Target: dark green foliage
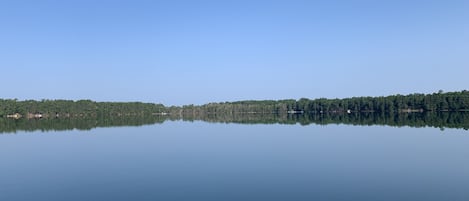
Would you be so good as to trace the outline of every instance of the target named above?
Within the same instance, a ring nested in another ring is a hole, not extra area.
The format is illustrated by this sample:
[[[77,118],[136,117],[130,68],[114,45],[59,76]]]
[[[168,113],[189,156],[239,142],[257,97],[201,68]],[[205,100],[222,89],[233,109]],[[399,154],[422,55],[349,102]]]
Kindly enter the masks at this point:
[[[469,91],[464,90],[460,92],[456,92],[425,94],[395,95],[383,97],[356,97],[340,99],[331,99],[321,98],[312,100],[304,98],[297,100],[292,99],[273,101],[274,100],[253,101],[245,101],[213,103],[198,106],[192,105],[166,107],[161,104],[134,102],[96,102],[89,100],[69,101],[71,100],[43,100],[39,101],[31,100],[19,101],[15,99],[0,99],[0,117],[17,113],[25,117],[31,117],[35,114],[42,114],[42,116],[47,118],[56,117],[88,117],[111,116],[134,116],[151,115],[165,113],[169,113],[173,116],[188,114],[230,114],[239,113],[260,114],[283,113],[310,113],[314,114],[331,113],[347,113],[348,111],[353,113],[364,112],[384,113],[407,112],[442,111],[469,111]]]
[[[383,97],[356,97],[340,99],[327,99],[323,98],[311,100],[304,98],[297,100],[291,99],[275,101],[271,100],[212,103],[198,106],[192,105],[166,107],[161,104],[134,102],[96,102],[89,100],[72,101],[68,100],[43,100],[39,101],[31,100],[19,101],[15,99],[0,99],[0,117],[4,117],[18,113],[24,118],[18,119],[0,118],[0,132],[13,132],[18,129],[29,130],[38,130],[88,129],[104,126],[137,125],[150,124],[164,121],[168,119],[173,120],[182,119],[188,121],[201,120],[211,122],[255,123],[310,124],[324,124],[337,123],[368,125],[376,124],[398,126],[406,125],[419,127],[424,126],[459,128],[469,129],[469,91],[454,92],[426,94],[394,95]],[[34,114],[41,114],[43,119],[34,119]]]
[[[4,116],[17,113],[25,117],[31,116],[35,114],[42,114],[43,117],[86,117],[109,116],[123,116],[148,115],[165,112],[166,108],[162,104],[158,104],[134,102],[123,103],[115,102],[96,102],[89,100],[69,101],[71,100],[43,100],[39,101],[31,100],[19,101],[15,99],[13,100],[8,100],[0,99],[0,116]]]
[[[406,112],[441,111],[469,111],[469,91],[464,90],[459,92],[425,94],[395,95],[383,97],[356,97],[340,99],[331,99],[321,98],[312,100],[304,98],[297,100],[292,99],[275,101],[270,100],[258,101],[246,101],[215,103],[211,103],[199,106],[190,105],[181,107],[174,107],[170,109],[171,113],[185,114],[216,113],[230,114],[235,113],[261,113],[265,114],[272,113],[302,112],[309,113],[346,113],[347,111],[354,112],[372,112],[383,113]]]

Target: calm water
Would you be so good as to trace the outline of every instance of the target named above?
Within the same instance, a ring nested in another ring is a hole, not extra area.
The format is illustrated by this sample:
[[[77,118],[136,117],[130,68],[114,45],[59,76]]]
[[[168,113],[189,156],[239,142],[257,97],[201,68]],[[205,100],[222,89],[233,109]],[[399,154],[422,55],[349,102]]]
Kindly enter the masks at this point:
[[[338,200],[469,200],[469,131],[461,129],[420,128],[379,126],[323,125],[302,125],[259,124],[255,125],[173,121],[167,121],[161,124],[147,125],[136,127],[120,127],[98,128],[87,131],[53,131],[47,132],[35,131],[29,132],[21,131],[0,135],[0,200],[50,200],[191,200]]]

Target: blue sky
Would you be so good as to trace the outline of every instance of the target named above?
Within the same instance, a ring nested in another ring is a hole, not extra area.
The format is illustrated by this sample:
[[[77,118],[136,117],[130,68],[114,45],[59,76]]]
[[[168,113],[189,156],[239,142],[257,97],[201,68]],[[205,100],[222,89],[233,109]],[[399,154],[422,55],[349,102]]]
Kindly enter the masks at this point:
[[[194,104],[251,99],[326,98],[436,92],[441,89],[445,91],[469,89],[469,3],[465,1],[229,1],[46,1],[0,1],[0,68],[2,85],[0,91],[0,98],[37,99],[90,99],[98,101],[138,101],[162,103],[168,105]]]

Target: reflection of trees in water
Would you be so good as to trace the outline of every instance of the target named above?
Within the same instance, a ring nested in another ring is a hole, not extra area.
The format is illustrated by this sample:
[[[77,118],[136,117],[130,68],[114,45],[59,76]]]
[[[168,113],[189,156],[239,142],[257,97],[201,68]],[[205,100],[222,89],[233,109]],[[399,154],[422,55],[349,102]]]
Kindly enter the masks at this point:
[[[469,112],[447,112],[435,113],[429,112],[427,113],[363,113],[341,114],[274,114],[276,113],[268,114],[208,114],[184,115],[183,119],[187,121],[200,120],[208,122],[236,123],[247,124],[299,124],[303,125],[316,124],[320,125],[335,124],[364,125],[383,125],[396,126],[425,127],[452,128],[458,128],[469,129]]]
[[[163,123],[165,120],[165,118],[158,116],[121,116],[119,117],[78,118],[52,118],[30,119],[14,119],[0,118],[0,132],[32,131],[40,130],[43,131],[50,131],[71,130],[75,129],[80,130],[90,130],[97,127],[107,127],[130,126],[136,126],[149,125],[159,123]]]
[[[288,114],[284,113],[256,114],[241,113],[225,114],[213,114],[202,113],[196,114],[184,114],[181,116],[160,116],[156,115],[140,116],[114,116],[91,118],[54,118],[32,119],[16,119],[0,118],[0,133],[6,133],[20,131],[34,131],[39,130],[43,131],[62,130],[71,130],[75,129],[82,130],[89,130],[93,128],[100,127],[135,126],[149,125],[153,124],[162,123],[167,120],[201,121],[217,123],[261,124],[297,124],[306,125],[315,124],[319,125],[336,124],[361,125],[379,125],[421,127],[452,128],[461,128],[467,130],[469,129],[469,112],[443,112],[439,113],[433,112],[425,113],[363,113],[341,114]]]

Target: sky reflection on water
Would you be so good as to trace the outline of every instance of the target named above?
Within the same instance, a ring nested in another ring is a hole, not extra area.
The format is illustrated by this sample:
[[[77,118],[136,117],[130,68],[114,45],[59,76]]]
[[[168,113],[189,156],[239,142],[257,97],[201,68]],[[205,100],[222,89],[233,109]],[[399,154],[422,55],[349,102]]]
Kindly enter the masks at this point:
[[[439,130],[432,128],[397,128],[382,126],[362,126],[330,125],[326,126],[213,124],[201,122],[192,123],[175,121],[162,124],[138,127],[98,128],[91,131],[19,132],[15,135],[0,135],[0,155],[3,161],[0,167],[0,200],[293,200],[467,200],[469,196],[466,188],[469,184],[469,141],[467,131],[460,129]]]

